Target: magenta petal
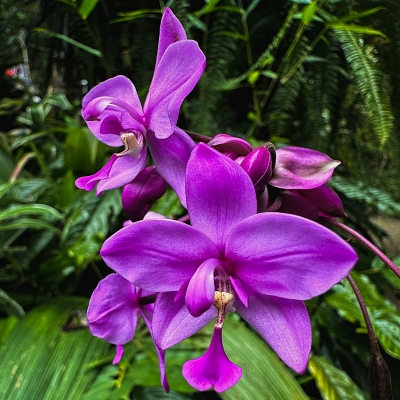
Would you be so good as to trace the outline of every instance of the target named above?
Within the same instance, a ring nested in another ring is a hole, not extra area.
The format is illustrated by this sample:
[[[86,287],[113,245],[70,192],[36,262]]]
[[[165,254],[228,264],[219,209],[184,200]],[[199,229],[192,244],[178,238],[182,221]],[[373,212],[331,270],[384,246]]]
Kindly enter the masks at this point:
[[[210,345],[204,355],[196,359],[188,361],[183,365],[182,373],[189,384],[198,390],[203,391],[211,389],[214,385],[215,392],[223,392],[236,384],[242,378],[242,369],[228,359],[224,350],[222,342],[222,328],[215,328]]]
[[[237,313],[256,330],[273,349],[284,362],[297,373],[303,373],[306,369],[311,348],[312,337],[310,320],[308,314],[306,306],[302,301],[286,299],[270,296],[252,294],[249,298],[248,309],[238,302],[235,303]]]
[[[89,323],[89,327],[93,335],[101,338],[116,345],[128,343],[134,335],[139,314],[139,310],[137,288],[129,282],[117,274],[111,274],[99,282],[90,299],[87,315]]]
[[[218,252],[213,242],[206,236],[192,227],[181,222],[169,220],[147,220],[137,222],[122,229],[105,241],[100,253],[107,265],[134,284],[145,289],[156,292],[178,290],[184,281],[192,276],[197,269],[203,262],[211,257],[218,257]]]
[[[110,159],[103,168],[96,173],[92,175],[79,178],[75,181],[75,185],[79,188],[87,191],[91,191],[96,185],[99,181],[104,179],[108,179],[111,169],[116,161],[118,157],[116,154],[113,154]]]
[[[186,295],[186,303],[189,311],[194,317],[198,317],[212,306],[215,294],[214,275],[214,270],[219,266],[221,266],[221,262],[217,259],[209,259],[202,263],[193,275],[188,285]]]
[[[249,177],[241,167],[235,162],[200,142],[194,149],[187,165],[186,187],[188,211],[192,225],[209,236],[221,249],[224,245],[226,237],[232,227],[247,217],[256,213],[257,209],[256,198],[254,187]]]
[[[156,70],[160,60],[163,55],[168,47],[169,46],[177,41],[186,40],[187,38],[184,28],[180,22],[173,13],[170,8],[167,7],[164,12],[162,18],[160,26],[160,31],[157,56],[155,68]]]
[[[278,211],[280,212],[297,215],[315,221],[319,218],[319,213],[318,209],[311,201],[304,197],[298,194],[296,190],[292,192],[291,190],[287,190],[281,193],[282,204]],[[305,193],[308,190],[304,190]]]
[[[145,117],[148,129],[154,132],[157,138],[167,138],[174,132],[181,104],[186,96],[190,93],[200,78],[205,68],[205,58],[197,43],[191,40],[186,40],[173,43],[167,48],[162,57],[154,74],[144,108]]]
[[[276,163],[273,176],[270,182],[272,186],[285,189],[310,189],[321,185],[327,182],[333,174],[333,170],[341,163],[332,159],[323,153],[313,150],[305,148],[290,146],[279,148],[276,152]]]
[[[147,155],[146,147],[142,148],[139,158],[133,158],[129,155],[125,155],[121,157],[117,157],[110,170],[107,178],[100,179],[97,189],[97,195],[100,195],[103,191],[121,187],[132,181],[137,175],[146,165],[146,153]]]
[[[116,364],[120,362],[122,358],[124,351],[124,349],[122,345],[117,345],[116,348],[116,354],[112,362],[112,364]]]
[[[208,146],[212,147],[218,151],[224,154],[229,153],[227,154],[232,154],[232,153],[236,154],[236,157],[229,157],[234,159],[240,156],[245,156],[249,154],[253,149],[249,143],[243,139],[226,134],[217,134],[208,144]]]
[[[125,76],[120,75],[109,79],[99,84],[90,90],[86,96],[82,99],[83,112],[89,103],[94,99],[101,97],[113,97],[122,101],[128,104],[142,114],[141,109],[142,111],[141,103],[136,91],[135,87],[131,81]]]
[[[238,278],[249,287],[258,292],[263,294],[301,300],[309,299],[326,291],[341,280],[345,278],[357,260],[357,255],[350,245],[330,230],[312,221],[297,216],[280,213],[268,212],[250,217],[240,223],[233,228],[228,237],[226,247],[226,258],[230,263],[234,276]]]
[[[347,215],[344,210],[342,201],[336,193],[330,187],[325,184],[313,189],[305,190],[299,190],[298,193],[303,197],[307,199],[313,203],[319,210],[323,215],[330,217],[342,217],[346,219]]]
[[[150,152],[158,172],[169,184],[176,192],[183,206],[186,207],[186,198],[185,185],[186,167],[191,153],[195,145],[194,141],[183,131],[177,127],[173,134],[166,139],[158,139],[153,132],[148,132],[147,138]]]
[[[178,343],[192,335],[209,323],[217,316],[217,309],[212,307],[197,318],[192,316],[189,312],[185,303],[185,299],[181,297],[175,301],[176,292],[168,292],[166,293],[161,293],[157,296],[152,323],[153,327],[153,336],[154,340],[160,349],[166,349]]]

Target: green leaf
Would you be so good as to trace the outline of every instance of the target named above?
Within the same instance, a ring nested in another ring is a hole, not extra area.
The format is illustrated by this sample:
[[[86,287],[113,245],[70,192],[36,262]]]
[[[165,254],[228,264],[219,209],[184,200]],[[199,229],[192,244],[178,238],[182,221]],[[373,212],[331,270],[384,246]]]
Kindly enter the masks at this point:
[[[252,85],[256,83],[260,75],[260,71],[254,71],[250,73],[248,77],[248,82]]]
[[[243,369],[243,375],[241,380],[233,387],[225,392],[219,394],[223,400],[252,399],[285,400],[292,399],[300,400],[308,398],[303,391],[289,370],[278,357],[258,335],[246,327],[244,323],[235,321],[231,318],[227,318],[225,324],[223,337],[225,350],[229,358]]]
[[[32,399],[51,400],[81,399],[86,390],[90,387],[97,374],[97,370],[86,368],[89,363],[103,356],[107,352],[109,347],[108,343],[92,336],[88,329],[64,332],[61,328],[67,321],[73,310],[86,309],[87,305],[87,299],[68,297],[51,300],[51,305],[43,305],[33,310],[18,322],[0,350],[0,357],[2,365],[2,372],[0,376],[0,398],[18,400]]]
[[[379,257],[375,257],[372,262],[371,264],[371,268],[374,269],[378,270],[383,276],[386,280],[388,282],[395,288],[399,290],[400,290],[400,280],[396,274],[390,269],[386,266],[386,265]],[[400,256],[398,256],[394,258],[392,260],[400,269]]]
[[[345,16],[339,18],[332,21],[330,22],[340,22],[342,23],[357,19],[360,19],[376,13],[386,8],[382,6],[378,7],[377,7],[365,10],[358,12],[353,12]]]
[[[179,199],[174,191],[168,189],[164,195],[158,200],[154,204],[151,211],[161,214],[167,217],[167,218],[172,217],[177,217],[183,215],[184,209]]]
[[[321,395],[324,400],[366,400],[366,398],[360,389],[350,378],[345,372],[337,368],[329,361],[322,357],[312,356],[310,359],[308,367],[309,371],[314,378]]]
[[[157,14],[161,13],[161,9],[141,9],[135,11],[122,13],[118,13],[119,18],[110,21],[110,24],[129,21],[134,20],[139,18],[150,17],[154,17],[153,14]]]
[[[19,318],[14,315],[11,315],[6,318],[0,318],[0,348],[6,340],[15,326],[18,322]]]
[[[15,316],[19,317],[23,317],[25,314],[25,312],[21,306],[14,300],[4,291],[0,288],[0,309],[1,309],[9,314],[15,315]]]
[[[100,0],[83,0],[80,7],[79,7],[78,11],[82,18],[83,19],[85,20],[90,14],[93,10],[99,1]]]
[[[371,318],[376,336],[382,346],[386,352],[390,355],[395,358],[400,359],[400,315],[389,312],[376,312],[372,313]]]
[[[57,234],[61,236],[61,231],[53,225],[51,223],[37,219],[29,218],[20,218],[14,221],[5,223],[3,221],[0,227],[0,231],[4,231],[18,229],[24,229],[28,228],[37,229],[45,229]]]
[[[52,207],[44,204],[31,204],[29,205],[19,205],[10,207],[6,210],[0,211],[0,221],[10,218],[25,216],[38,215],[42,217],[46,217],[50,219],[50,220],[55,219],[61,219],[62,215],[58,211]]]
[[[319,3],[318,5],[318,0],[315,0],[305,7],[304,8],[302,12],[301,17],[303,24],[307,26],[312,21],[321,5]]]
[[[387,36],[382,32],[378,30],[370,28],[365,26],[361,26],[353,24],[345,24],[341,22],[333,21],[330,22],[326,24],[329,28],[330,28],[358,33],[363,34],[374,35],[378,35],[387,38]]]
[[[39,27],[33,29],[36,31],[42,33],[44,33],[51,36],[67,42],[91,54],[100,58],[102,57],[102,53],[99,51],[83,44],[73,39],[61,34],[47,30],[47,29]]]

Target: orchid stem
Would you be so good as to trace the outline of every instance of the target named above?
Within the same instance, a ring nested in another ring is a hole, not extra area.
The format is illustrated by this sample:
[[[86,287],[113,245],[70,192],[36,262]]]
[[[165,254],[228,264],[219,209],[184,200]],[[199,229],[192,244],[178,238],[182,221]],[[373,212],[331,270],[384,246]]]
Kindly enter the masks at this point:
[[[328,223],[337,227],[346,232],[358,240],[379,257],[400,279],[400,268],[398,268],[396,264],[392,261],[377,247],[367,239],[357,232],[351,228],[340,222],[335,220],[322,217],[323,220]]]
[[[360,291],[350,273],[347,278],[355,294],[361,309],[366,325],[370,342],[371,348],[371,352],[374,354],[380,354],[379,346],[377,341],[369,314],[365,303]]]

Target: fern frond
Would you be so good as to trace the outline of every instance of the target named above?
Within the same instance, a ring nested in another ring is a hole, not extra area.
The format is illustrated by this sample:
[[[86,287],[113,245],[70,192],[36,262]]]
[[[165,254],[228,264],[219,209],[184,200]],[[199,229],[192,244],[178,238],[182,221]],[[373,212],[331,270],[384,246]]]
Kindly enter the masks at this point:
[[[368,116],[381,144],[384,145],[389,138],[393,130],[394,118],[391,107],[389,95],[383,90],[385,75],[368,57],[364,48],[360,44],[358,35],[348,31],[334,30],[335,33],[342,46],[347,61],[351,69],[354,74],[354,78],[364,99],[365,105],[368,111]]]

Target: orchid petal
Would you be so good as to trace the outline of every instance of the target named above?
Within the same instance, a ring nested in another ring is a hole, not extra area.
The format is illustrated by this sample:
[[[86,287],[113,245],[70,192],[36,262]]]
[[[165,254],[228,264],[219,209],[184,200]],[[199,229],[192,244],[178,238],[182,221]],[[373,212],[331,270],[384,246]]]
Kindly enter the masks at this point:
[[[123,356],[124,350],[123,346],[121,345],[117,345],[116,348],[116,354],[112,362],[113,365],[118,364],[121,360]]]
[[[145,117],[148,129],[154,132],[157,138],[164,139],[170,136],[175,130],[180,107],[184,99],[192,90],[200,78],[205,68],[205,58],[197,43],[191,40],[186,40],[171,44],[166,50],[161,58],[152,80],[144,108]]]
[[[200,143],[194,149],[187,165],[186,187],[188,211],[192,225],[207,235],[222,249],[227,235],[233,226],[247,217],[256,213],[257,206],[254,187],[249,177],[238,164],[202,143]]]
[[[280,208],[279,207],[279,212],[296,215],[315,221],[319,218],[319,214],[318,209],[310,200],[298,194],[297,191],[286,190],[281,194],[282,204]],[[305,193],[308,190],[304,190]]]
[[[313,150],[305,148],[291,146],[287,146],[276,150],[276,163],[273,176],[269,183],[273,186],[285,189],[309,189],[317,187],[327,182],[333,174],[333,170],[341,163],[332,159],[323,153]]]
[[[142,148],[139,158],[133,158],[129,155],[125,155],[121,157],[117,157],[110,170],[107,178],[102,178],[99,183],[97,189],[97,195],[99,196],[103,191],[121,187],[132,181],[145,166],[146,164],[146,156],[147,152],[145,147]]]
[[[227,153],[233,153],[237,154],[235,158],[241,156],[246,156],[253,151],[252,147],[248,142],[243,139],[226,134],[217,134],[207,145],[214,148],[218,151],[224,154]]]
[[[214,386],[215,392],[223,392],[236,384],[242,378],[242,369],[228,359],[224,350],[222,340],[222,328],[215,328],[210,345],[204,355],[196,359],[187,361],[183,366],[182,373],[189,384],[198,390],[204,391],[210,389]]]
[[[94,291],[90,300],[87,314],[90,328],[92,334],[116,345],[124,344],[130,341],[134,335],[139,314],[138,298],[135,286],[117,274],[112,274],[101,280]]]
[[[91,191],[96,185],[99,181],[104,179],[108,179],[111,170],[118,157],[116,154],[113,154],[109,161],[107,162],[105,166],[96,173],[92,175],[78,178],[75,182],[75,184],[78,188],[83,189],[87,191]]]
[[[161,58],[165,52],[168,47],[175,42],[183,40],[188,40],[184,28],[180,22],[173,13],[170,8],[167,7],[164,12],[161,21],[160,27],[160,31],[157,56],[155,69],[157,69],[159,63]]]
[[[357,255],[350,245],[330,230],[312,221],[293,215],[270,212],[251,216],[234,227],[227,238],[226,251],[226,257],[233,271],[233,275],[255,291],[263,294],[299,300],[309,299],[327,291],[346,276],[354,265],[357,259]]]
[[[192,316],[188,310],[183,296],[176,301],[174,301],[177,292],[169,292],[165,293],[161,293],[157,296],[153,318],[152,322],[153,326],[153,339],[160,349],[166,349],[178,343],[192,335],[209,323],[217,316],[217,311],[215,307],[212,307],[197,318]]]
[[[193,275],[188,285],[186,295],[186,302],[188,310],[194,317],[198,317],[212,306],[215,294],[214,277],[214,270],[219,266],[221,266],[221,261],[217,259],[209,259],[202,263]]]
[[[173,134],[169,137],[165,139],[158,139],[152,131],[148,132],[147,138],[150,151],[152,157],[159,173],[169,184],[175,191],[184,207],[186,207],[185,178],[186,172],[186,167],[191,153],[195,145],[194,141],[183,131],[177,127]]]
[[[136,89],[133,83],[125,76],[120,75],[109,79],[99,84],[90,90],[84,98],[83,97],[82,104],[83,108],[82,112],[84,113],[86,108],[91,101],[99,97],[110,97],[118,99],[128,104],[136,110],[139,114],[143,115],[141,104],[140,100],[137,94]]]
[[[302,197],[306,198],[314,204],[324,216],[333,217],[339,217],[346,218],[347,216],[344,210],[342,201],[336,193],[330,187],[325,184],[313,189],[307,190],[298,190],[298,192]]]
[[[302,374],[306,369],[311,349],[312,336],[311,331],[311,325],[306,306],[302,301],[286,299],[270,296],[251,294],[249,298],[249,304],[248,308],[244,307],[239,301],[235,303],[237,313],[257,331],[285,363],[296,372]]]
[[[206,236],[192,227],[181,222],[169,220],[147,220],[137,222],[122,229],[105,241],[100,253],[107,265],[131,282],[138,286],[151,291],[157,292],[178,290],[184,281],[191,277],[200,265],[209,258],[219,256],[215,244]]]

